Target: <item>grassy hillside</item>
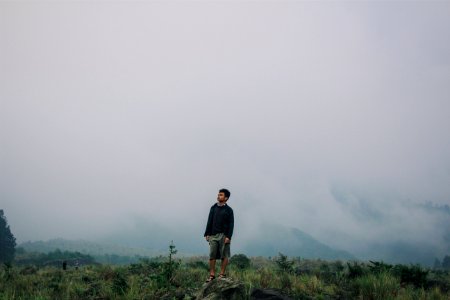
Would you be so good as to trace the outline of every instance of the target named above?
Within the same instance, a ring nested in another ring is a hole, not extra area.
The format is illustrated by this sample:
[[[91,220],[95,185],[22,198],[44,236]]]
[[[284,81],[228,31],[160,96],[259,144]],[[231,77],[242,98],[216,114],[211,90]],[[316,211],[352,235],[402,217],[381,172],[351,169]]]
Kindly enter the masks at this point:
[[[254,257],[249,260],[245,255],[233,256],[227,272],[229,277],[243,282],[249,296],[253,288],[265,288],[278,289],[284,294],[295,299],[450,299],[450,275],[448,271],[435,271],[417,266],[391,265],[379,262],[360,263],[356,262],[329,261],[293,258],[280,254],[272,259]],[[70,266],[65,271],[60,267],[28,265],[29,266],[5,265],[0,267],[0,299],[183,299],[193,299],[197,290],[202,286],[208,275],[207,257],[196,257],[168,260],[167,256],[141,260],[137,263],[119,266],[93,264]]]

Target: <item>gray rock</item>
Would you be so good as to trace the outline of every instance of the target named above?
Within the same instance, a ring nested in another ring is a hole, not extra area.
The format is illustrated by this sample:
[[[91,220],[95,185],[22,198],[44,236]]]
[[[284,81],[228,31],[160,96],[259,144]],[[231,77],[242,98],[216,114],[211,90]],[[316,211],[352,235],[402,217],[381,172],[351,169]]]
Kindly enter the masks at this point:
[[[286,296],[281,294],[282,293],[278,291],[273,289],[253,289],[251,293],[250,299],[253,300],[292,300],[292,299]]]
[[[215,279],[208,283],[205,283],[198,293],[196,300],[241,300],[247,299],[245,291],[244,283],[228,278],[224,278],[222,279]]]

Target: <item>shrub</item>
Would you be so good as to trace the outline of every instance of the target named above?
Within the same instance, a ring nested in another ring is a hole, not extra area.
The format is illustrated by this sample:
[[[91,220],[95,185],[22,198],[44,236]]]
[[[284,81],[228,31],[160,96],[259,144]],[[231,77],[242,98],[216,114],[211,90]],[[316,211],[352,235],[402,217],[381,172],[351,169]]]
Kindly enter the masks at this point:
[[[191,261],[186,263],[186,266],[190,268],[198,269],[209,270],[209,266],[206,262],[198,260],[194,261]]]
[[[356,262],[351,263],[347,262],[348,271],[348,275],[346,276],[350,279],[354,279],[363,276],[366,272],[362,265],[361,265]]]
[[[128,288],[129,287],[127,282],[126,275],[122,270],[116,270],[114,273],[112,289],[114,293],[119,295],[123,295],[127,292]]]
[[[179,268],[181,264],[180,260],[176,260],[172,257],[177,253],[176,247],[172,240],[169,246],[169,253],[167,262],[162,262],[157,273],[151,275],[151,278],[156,281],[158,287],[163,288],[171,288],[174,282],[173,281],[175,273]]]
[[[290,260],[287,259],[289,258],[285,255],[281,253],[279,253],[279,255],[275,260],[276,263],[278,267],[279,271],[284,272],[292,273],[293,271],[293,269],[294,261]]]
[[[134,263],[129,265],[128,269],[131,274],[140,275],[150,276],[152,274],[156,273],[160,268],[162,263],[155,259],[142,258],[139,263]]]
[[[172,240],[169,246],[169,250],[168,261],[162,264],[162,269],[161,267],[162,274],[170,285],[171,284],[176,270],[179,269],[180,264],[180,260],[174,260],[173,256],[177,253],[176,247],[173,242]]]
[[[427,276],[429,271],[423,269],[418,265],[404,266],[406,265],[396,265],[393,269],[393,274],[399,277],[402,284],[412,284],[417,288],[421,288],[426,286],[427,282]]]
[[[232,256],[230,262],[237,267],[237,268],[242,270],[250,267],[250,260],[246,255],[242,254],[237,254]]]
[[[387,264],[383,262],[370,261],[371,265],[369,265],[369,271],[373,274],[385,273],[391,271],[393,268],[393,266],[389,264]]]

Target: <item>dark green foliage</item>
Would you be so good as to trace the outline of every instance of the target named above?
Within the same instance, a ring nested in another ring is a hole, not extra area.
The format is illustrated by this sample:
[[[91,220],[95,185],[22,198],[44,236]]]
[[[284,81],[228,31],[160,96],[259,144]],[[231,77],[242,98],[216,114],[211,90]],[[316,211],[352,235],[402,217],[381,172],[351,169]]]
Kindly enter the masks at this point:
[[[36,266],[27,266],[23,268],[19,273],[22,275],[32,275],[37,273],[38,269]]]
[[[63,275],[61,271],[60,270],[56,270],[49,279],[48,283],[47,284],[48,287],[51,291],[53,297],[56,298],[60,298],[60,296],[63,290]]]
[[[294,261],[288,259],[288,256],[285,255],[281,253],[279,253],[279,255],[275,260],[276,263],[278,267],[279,271],[284,272],[291,273],[295,270],[293,268],[294,262]]]
[[[207,270],[198,267],[202,258],[183,259],[189,261],[181,266],[174,258],[175,247],[169,247],[169,256],[141,260],[140,263],[127,266],[96,265],[82,266],[77,269],[71,267],[66,271],[51,266],[35,267],[31,266],[21,267],[10,265],[0,265],[0,299],[150,299],[194,299],[196,293],[203,285]],[[279,272],[280,266],[273,260],[262,258],[251,258],[251,266],[244,270],[234,267],[227,270],[229,277],[243,282],[249,294],[252,288],[266,288],[278,290],[293,299],[449,299],[450,277],[448,271],[428,271],[426,284],[421,287],[420,280],[426,272],[417,266],[394,265],[390,271],[382,271],[389,267],[383,263],[373,263],[353,262],[346,265],[338,261],[333,262],[295,258],[291,259],[285,256],[279,261],[285,261],[282,265],[289,266],[293,263],[296,270],[303,270],[299,273]],[[349,278],[349,274],[361,274],[353,279]],[[170,269],[172,273],[168,278]]]
[[[393,268],[393,266],[389,264],[387,264],[383,262],[370,261],[371,265],[369,265],[369,269],[370,273],[375,274],[385,273],[390,272]]]
[[[151,274],[150,278],[156,281],[157,285],[162,288],[172,288],[174,284],[174,277],[175,273],[179,268],[181,264],[180,260],[175,260],[173,256],[177,253],[176,247],[172,240],[169,246],[169,254],[166,261],[164,261],[159,265],[159,269],[157,273]]]
[[[347,262],[348,272],[347,278],[354,279],[362,276],[367,273],[366,272],[366,271],[362,265],[357,263],[358,262],[352,262],[354,263]]]
[[[92,276],[85,274],[81,276],[81,280],[85,283],[92,283],[94,279]]]
[[[408,266],[399,264],[393,265],[382,262],[370,261],[370,265],[359,264],[356,262],[351,263],[347,263],[348,269],[348,273],[347,277],[350,279],[354,279],[371,274],[374,275],[385,274],[399,279],[401,284],[405,286],[408,285],[412,285],[417,288],[421,288],[429,286],[427,278],[429,271],[422,268],[418,265],[414,265]]]
[[[176,260],[172,257],[179,251],[176,250],[176,246],[174,244],[172,240],[169,246],[169,252],[168,261],[163,263],[161,266],[162,268],[162,273],[165,277],[168,283],[172,283],[174,272],[178,269],[180,265],[180,260]]]
[[[242,270],[250,267],[250,260],[246,255],[242,254],[236,254],[232,256],[230,260],[230,263],[236,266],[237,268]]]
[[[296,258],[295,263],[294,273],[297,275],[311,275],[316,274],[317,276],[317,272],[316,263],[311,260],[306,259]]]
[[[12,280],[16,277],[15,270],[13,268],[11,263],[9,262],[5,263],[4,262],[4,267],[3,280],[7,281],[5,282]]]
[[[157,258],[150,259],[148,258],[142,258],[139,263],[137,263],[129,265],[128,269],[129,269],[130,273],[135,274],[139,274],[147,276],[149,276],[156,273],[160,270],[162,262]]]
[[[330,264],[326,262],[322,262],[319,267],[320,269],[320,273],[330,273],[331,271]]]
[[[427,288],[430,289],[434,287],[438,287],[441,291],[446,293],[450,293],[450,280],[449,275],[450,277],[450,273],[449,271],[437,270],[438,271],[433,271],[428,274],[427,281]]]
[[[187,263],[186,264],[187,267],[192,268],[196,268],[205,270],[209,270],[209,265],[204,261],[197,260],[195,261],[191,261]]]
[[[3,210],[0,208],[0,263],[8,262],[6,263],[13,262],[15,252],[16,240],[12,233],[8,224],[7,225],[7,220]]]
[[[345,268],[345,267],[342,261],[338,260],[330,263],[331,267],[332,270],[336,272],[343,272]]]
[[[124,295],[127,291],[129,287],[127,282],[126,275],[122,270],[118,270],[114,272],[112,290],[113,290],[115,294],[122,295]]]
[[[392,270],[394,275],[400,278],[401,284],[411,284],[418,288],[424,288],[427,284],[427,276],[429,271],[423,269],[418,265],[404,266],[406,265],[396,265]]]
[[[332,282],[336,284],[341,285],[344,283],[345,277],[345,272],[344,274],[345,267],[341,261],[329,262],[323,261],[320,265],[318,274],[316,273],[319,278],[327,282]]]

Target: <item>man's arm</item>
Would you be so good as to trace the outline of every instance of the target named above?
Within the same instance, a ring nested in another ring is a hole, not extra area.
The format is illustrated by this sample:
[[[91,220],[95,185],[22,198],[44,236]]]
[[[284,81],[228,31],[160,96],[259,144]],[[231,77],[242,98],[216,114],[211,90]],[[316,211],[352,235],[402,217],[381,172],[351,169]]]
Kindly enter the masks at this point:
[[[210,236],[212,232],[213,213],[213,209],[211,208],[209,213],[206,229],[204,234],[205,238],[206,236]]]
[[[230,208],[229,214],[228,225],[226,228],[227,229],[225,233],[225,238],[226,236],[230,241],[233,234],[234,226],[234,217],[233,210]]]

